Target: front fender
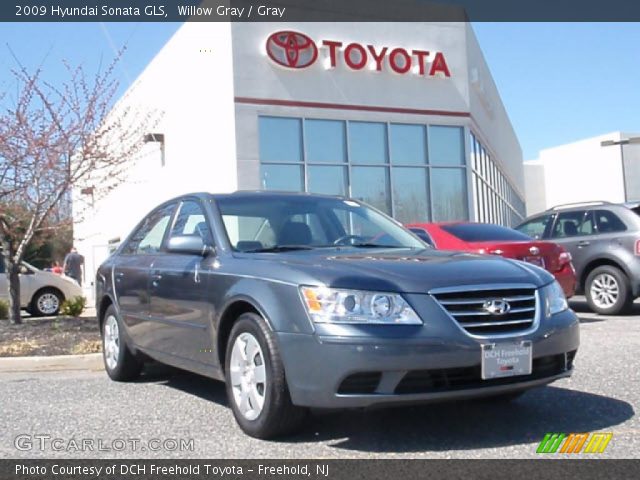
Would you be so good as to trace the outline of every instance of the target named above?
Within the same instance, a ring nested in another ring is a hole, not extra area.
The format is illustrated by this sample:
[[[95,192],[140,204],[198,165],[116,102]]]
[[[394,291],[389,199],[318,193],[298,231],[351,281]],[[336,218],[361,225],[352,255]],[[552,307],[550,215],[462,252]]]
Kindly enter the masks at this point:
[[[222,307],[216,316],[216,331],[228,310],[235,303],[242,301],[249,303],[263,316],[273,331],[277,332],[300,333],[311,334],[314,330],[303,306],[297,285],[254,278],[240,278],[227,290],[221,302]]]

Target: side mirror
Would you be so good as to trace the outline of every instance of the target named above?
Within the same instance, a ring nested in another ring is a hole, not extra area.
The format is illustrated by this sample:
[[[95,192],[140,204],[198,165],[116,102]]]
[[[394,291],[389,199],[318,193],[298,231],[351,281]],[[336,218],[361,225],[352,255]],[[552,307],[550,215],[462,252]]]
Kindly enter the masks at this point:
[[[26,275],[32,274],[32,271],[24,265],[20,265],[19,270],[19,274]]]
[[[180,235],[171,237],[169,240],[167,248],[169,252],[186,254],[199,255],[205,257],[215,252],[213,246],[206,244],[199,235]]]

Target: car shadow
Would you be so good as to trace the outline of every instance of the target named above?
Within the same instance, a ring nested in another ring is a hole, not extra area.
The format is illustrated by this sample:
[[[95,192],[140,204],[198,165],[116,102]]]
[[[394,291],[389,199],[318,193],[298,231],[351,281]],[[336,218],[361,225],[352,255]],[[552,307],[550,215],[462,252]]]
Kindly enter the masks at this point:
[[[510,403],[492,402],[488,400],[436,404],[413,407],[354,411],[314,416],[303,433],[280,441],[289,442],[328,441],[335,448],[347,450],[391,453],[479,449],[540,442],[547,432],[584,432],[608,429],[625,421],[634,415],[633,407],[629,403],[608,397],[556,387],[545,387],[527,393],[519,399]]]
[[[134,381],[137,383],[154,383],[176,389],[205,400],[214,402],[222,406],[227,407],[228,405],[224,383],[193,373],[155,362],[151,362],[146,364],[142,374],[139,378]]]
[[[389,453],[480,449],[539,442],[547,432],[585,432],[609,429],[631,418],[636,413],[629,403],[609,397],[557,387],[550,386],[532,390],[509,404],[489,400],[455,402],[381,409],[363,409],[332,411],[314,411],[302,432],[274,440],[280,443],[326,442],[333,448],[346,450]],[[228,408],[224,383],[162,365],[150,365],[139,382],[155,382]]]

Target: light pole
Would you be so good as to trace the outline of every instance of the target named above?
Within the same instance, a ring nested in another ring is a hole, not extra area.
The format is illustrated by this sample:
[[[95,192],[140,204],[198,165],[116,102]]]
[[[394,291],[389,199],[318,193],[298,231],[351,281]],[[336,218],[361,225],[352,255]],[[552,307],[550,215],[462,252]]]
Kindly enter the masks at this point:
[[[604,147],[619,145],[620,146],[621,160],[623,183],[624,201],[627,202],[628,200],[627,190],[626,173],[625,165],[624,160],[624,145],[633,144],[640,144],[640,137],[631,137],[626,139],[616,140],[606,140],[601,142],[601,146]]]

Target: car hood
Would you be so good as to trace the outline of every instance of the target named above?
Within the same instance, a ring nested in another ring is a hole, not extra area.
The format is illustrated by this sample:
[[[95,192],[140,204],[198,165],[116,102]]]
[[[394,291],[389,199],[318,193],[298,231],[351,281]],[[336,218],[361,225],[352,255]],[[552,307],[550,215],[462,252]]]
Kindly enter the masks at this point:
[[[493,284],[530,284],[540,287],[554,280],[548,272],[535,266],[493,255],[480,255],[448,251],[399,249],[387,250],[372,249],[368,250],[345,249],[328,251],[324,250],[263,254],[248,254],[241,257],[273,263],[268,269],[269,276],[276,276],[278,280],[302,284],[322,284],[337,288],[354,288],[412,293],[424,293],[436,288]]]

